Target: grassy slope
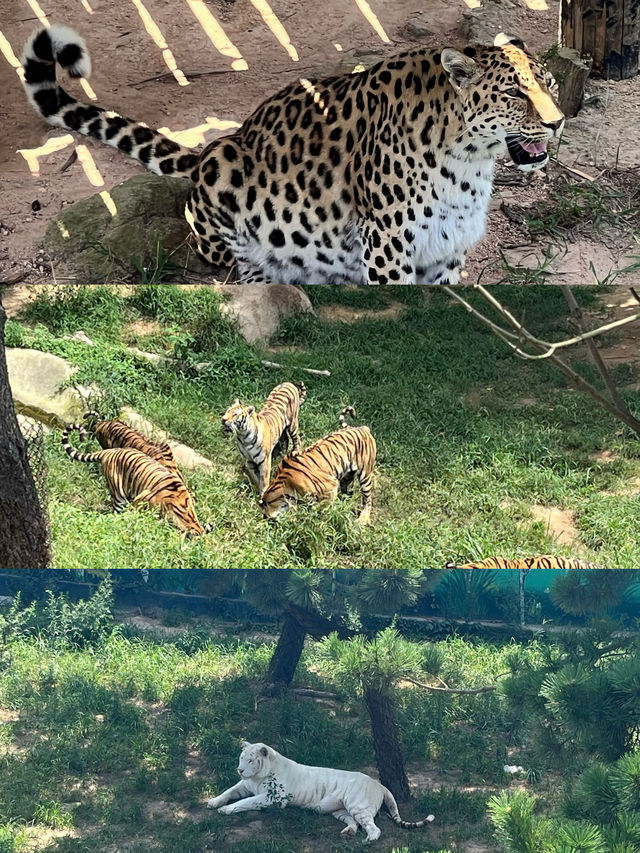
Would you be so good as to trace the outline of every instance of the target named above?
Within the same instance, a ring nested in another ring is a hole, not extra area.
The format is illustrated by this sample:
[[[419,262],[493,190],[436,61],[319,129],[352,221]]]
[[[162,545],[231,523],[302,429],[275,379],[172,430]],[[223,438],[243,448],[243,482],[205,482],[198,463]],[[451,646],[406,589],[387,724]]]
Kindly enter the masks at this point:
[[[161,284],[139,289],[136,299],[124,302],[113,289],[93,289],[64,304],[40,302],[29,317],[48,325],[24,334],[23,343],[58,352],[81,366],[81,380],[107,388],[107,407],[128,403],[216,462],[215,472],[189,472],[201,520],[214,524],[211,537],[185,543],[171,526],[147,512],[128,512],[118,518],[108,511],[106,490],[98,472],[70,463],[60,450],[57,435],[48,438],[49,500],[57,567],[180,567],[411,566],[442,567],[447,560],[576,550],[554,546],[541,522],[534,522],[529,507],[537,502],[572,509],[584,546],[583,555],[609,568],[640,565],[637,500],[621,493],[640,453],[638,442],[545,362],[524,363],[511,356],[504,345],[443,295],[414,288],[363,291],[310,288],[313,301],[382,308],[393,300],[404,302],[398,319],[366,317],[353,324],[309,317],[286,321],[270,357],[286,365],[281,372],[260,367],[261,353],[248,347],[219,316],[216,295],[202,290],[189,293]],[[379,446],[379,465],[372,526],[362,532],[352,519],[359,496],[324,507],[298,506],[273,526],[264,523],[232,442],[222,439],[218,418],[236,396],[258,405],[278,381],[303,378],[310,392],[301,414],[302,439],[309,443],[335,428],[337,411],[348,402],[357,406],[358,422],[370,424]],[[566,305],[554,287],[504,288],[500,296],[535,329],[550,337],[566,334]],[[204,375],[155,368],[124,352],[123,341],[214,364]],[[60,337],[81,327],[99,344],[93,349]],[[163,324],[144,335],[127,324],[151,314]],[[301,365],[331,370],[331,378],[313,377],[298,370]],[[595,463],[591,455],[606,448],[619,458],[607,463]],[[9,342],[20,343],[22,332],[12,323]],[[628,368],[618,367],[621,382],[631,379]],[[592,302],[594,296],[581,291],[579,298]],[[590,365],[577,365],[593,379]],[[637,408],[639,392],[628,392]]]
[[[0,672],[0,849],[12,853],[32,849],[53,853],[126,850],[130,853],[201,853],[206,850],[245,853],[334,853],[360,845],[340,839],[340,825],[330,817],[294,809],[229,817],[204,809],[205,798],[234,783],[239,739],[262,740],[301,762],[374,772],[373,751],[366,714],[360,701],[343,697],[337,701],[267,700],[254,707],[256,687],[264,674],[273,645],[231,636],[208,640],[199,631],[162,639],[159,634],[140,637],[128,626],[95,648],[74,651],[31,640],[17,640],[5,647],[5,665]],[[399,722],[416,792],[414,800],[400,811],[410,820],[433,811],[437,821],[428,829],[412,832],[397,828],[381,814],[379,821],[383,834],[375,848],[383,853],[473,849],[490,853],[496,850],[485,814],[487,797],[506,786],[527,784],[504,777],[502,764],[515,762],[531,768],[529,751],[497,693],[470,697],[435,697],[412,688],[399,691]],[[514,642],[502,647],[453,639],[437,644],[444,657],[443,677],[450,683],[471,686],[492,681],[505,667],[505,658],[519,647]],[[298,673],[298,683],[331,690],[310,644]],[[546,803],[558,798],[558,780],[538,767],[542,775],[536,789]],[[520,653],[534,662],[542,651],[534,642]]]

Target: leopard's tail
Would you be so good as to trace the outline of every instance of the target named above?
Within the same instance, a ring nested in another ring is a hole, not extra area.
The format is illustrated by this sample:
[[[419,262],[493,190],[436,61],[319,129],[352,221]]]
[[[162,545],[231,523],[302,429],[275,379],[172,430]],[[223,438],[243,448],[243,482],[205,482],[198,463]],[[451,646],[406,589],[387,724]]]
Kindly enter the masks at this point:
[[[72,460],[84,463],[92,463],[99,462],[102,455],[102,451],[90,454],[82,453],[74,448],[70,443],[69,437],[69,433],[73,431],[79,431],[81,438],[85,431],[82,425],[78,423],[68,424],[62,433],[61,442],[64,450],[70,456]]]
[[[410,822],[403,820],[400,816],[396,801],[392,793],[386,788],[384,788],[384,804],[387,808],[388,816],[397,824],[407,829],[413,829],[422,827],[427,825],[434,820],[434,815],[430,814],[425,818],[419,821]]]
[[[91,70],[91,64],[84,40],[71,28],[55,25],[47,29],[39,29],[27,40],[23,52],[24,87],[30,102],[49,124],[86,135],[117,148],[145,165],[147,169],[157,174],[190,176],[198,160],[197,154],[140,122],[126,118],[98,106],[79,102],[56,82],[56,63],[72,77],[89,77]]]

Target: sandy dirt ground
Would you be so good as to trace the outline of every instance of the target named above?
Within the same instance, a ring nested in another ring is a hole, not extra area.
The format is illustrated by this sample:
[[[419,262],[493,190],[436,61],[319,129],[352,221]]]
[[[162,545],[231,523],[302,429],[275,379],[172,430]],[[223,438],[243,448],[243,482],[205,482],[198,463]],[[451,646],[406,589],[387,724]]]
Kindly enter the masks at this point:
[[[195,146],[228,132],[269,95],[294,79],[335,73],[407,48],[464,43],[464,15],[480,0],[326,0],[321,4],[301,0],[215,0],[1,0],[0,70],[2,138],[0,142],[0,281],[51,281],[52,270],[38,248],[47,226],[62,207],[138,173],[142,167],[116,151],[91,140],[48,127],[28,106],[15,66],[26,38],[42,18],[76,27],[86,39],[93,61],[92,88],[99,104],[178,135],[179,141]],[[640,79],[615,84],[594,81],[592,105],[568,125],[561,156],[564,163],[594,176],[616,163],[628,170],[640,165],[640,156],[631,131],[640,119]],[[536,267],[549,237],[534,244],[511,204],[525,205],[543,197],[566,170],[552,165],[546,178],[539,174],[510,186],[515,170],[505,168],[492,203],[487,236],[469,258],[469,281],[501,281],[506,273],[497,260],[499,248],[519,267]],[[600,278],[630,261],[622,259],[634,243],[630,234],[615,230],[602,235],[578,234],[555,241],[547,274],[569,284],[593,283],[592,262]],[[535,50],[543,50],[556,41],[558,0],[503,0],[505,28],[519,32]],[[77,97],[88,98],[74,82],[69,87]],[[68,162],[79,143],[82,156]],[[39,154],[40,146],[59,147]],[[189,81],[180,86],[181,71]],[[179,71],[169,71],[173,59]]]

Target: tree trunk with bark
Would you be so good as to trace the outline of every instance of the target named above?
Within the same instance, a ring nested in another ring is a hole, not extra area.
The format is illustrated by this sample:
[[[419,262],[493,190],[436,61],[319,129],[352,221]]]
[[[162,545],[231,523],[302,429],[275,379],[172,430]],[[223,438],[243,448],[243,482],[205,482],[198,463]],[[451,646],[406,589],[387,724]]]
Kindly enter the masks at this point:
[[[388,694],[374,688],[368,688],[365,692],[365,699],[370,717],[377,766],[381,783],[389,789],[399,803],[406,802],[410,796],[409,782],[406,774],[404,760],[393,700]]]
[[[270,661],[266,680],[269,684],[280,685],[288,687],[292,680],[303,649],[306,634],[306,630],[292,614],[287,613],[277,642],[276,648]]]
[[[633,77],[638,73],[639,67],[640,33],[640,0],[561,0],[561,29],[563,42],[566,47],[575,49],[584,57],[589,56],[593,58],[593,69],[608,79],[618,80]]]
[[[28,463],[26,443],[16,419],[5,356],[4,333],[6,315],[0,299],[0,568],[17,568],[28,569],[45,568],[49,565],[50,557],[47,522],[41,507],[32,473]]]

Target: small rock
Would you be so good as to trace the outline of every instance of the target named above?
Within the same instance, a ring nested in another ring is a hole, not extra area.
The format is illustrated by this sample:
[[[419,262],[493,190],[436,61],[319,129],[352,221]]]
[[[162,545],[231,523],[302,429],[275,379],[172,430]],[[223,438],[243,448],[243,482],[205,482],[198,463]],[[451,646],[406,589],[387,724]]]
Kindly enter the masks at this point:
[[[180,364],[179,360],[155,353],[147,352],[134,347],[127,347],[127,349],[135,355],[148,361],[155,365],[176,364]]]
[[[420,19],[412,18],[403,25],[398,31],[398,35],[402,38],[414,41],[420,41],[434,34],[429,28],[428,29]]]
[[[86,344],[90,346],[95,346],[95,343],[81,330],[74,333],[71,337],[72,339]]]

